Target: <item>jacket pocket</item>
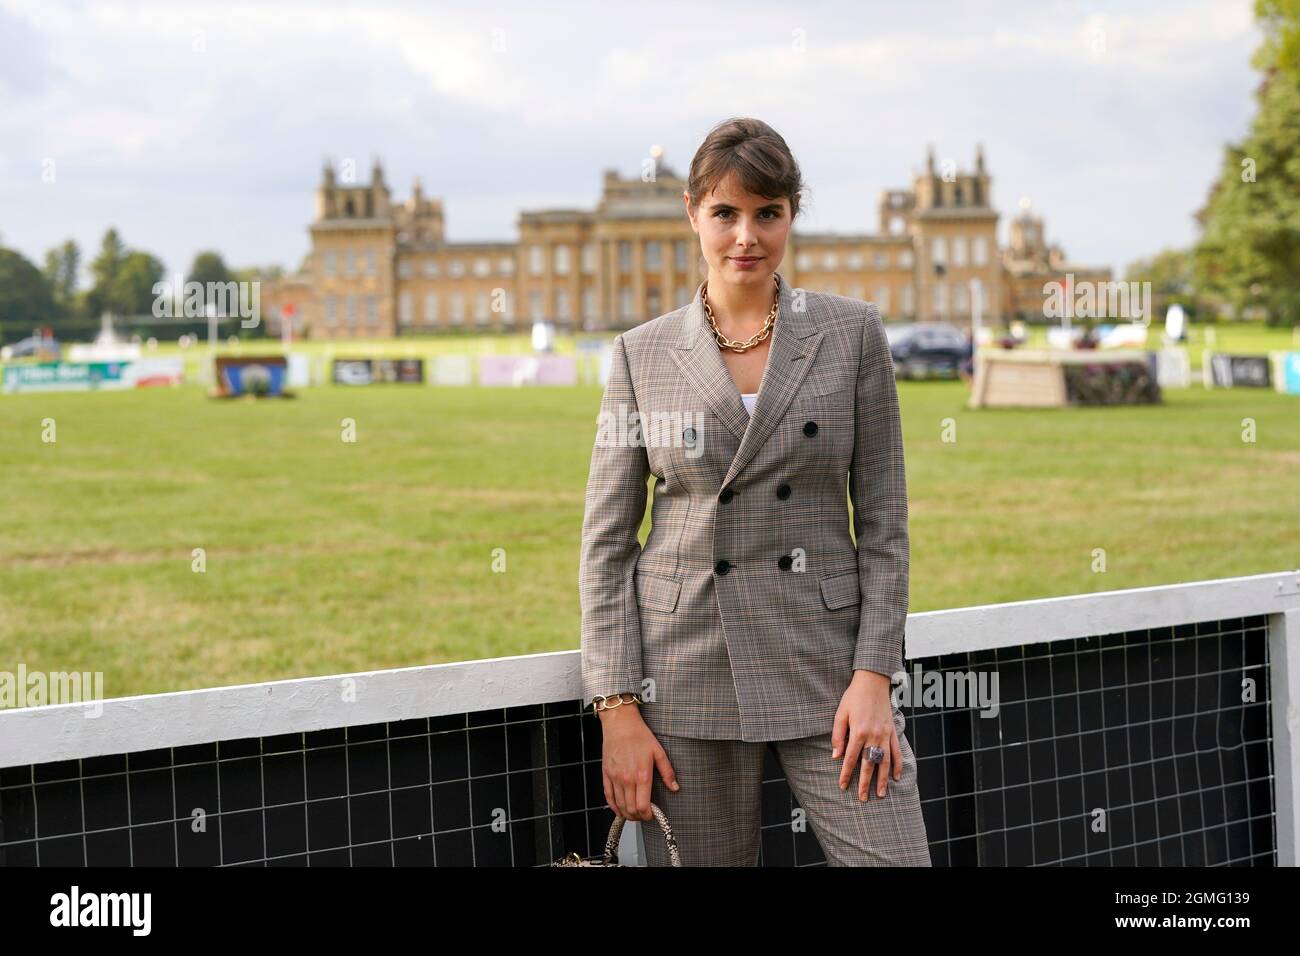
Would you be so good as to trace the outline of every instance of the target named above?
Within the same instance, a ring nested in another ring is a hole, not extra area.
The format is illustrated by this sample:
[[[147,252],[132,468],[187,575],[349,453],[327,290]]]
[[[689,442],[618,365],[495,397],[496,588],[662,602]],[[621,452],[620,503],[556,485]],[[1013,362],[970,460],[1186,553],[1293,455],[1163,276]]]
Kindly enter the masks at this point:
[[[827,609],[834,610],[860,603],[859,577],[857,572],[852,572],[823,577],[820,581],[820,587],[824,603]]]
[[[671,614],[677,606],[681,585],[679,581],[668,577],[637,571],[634,576],[637,590],[638,605],[643,608]]]

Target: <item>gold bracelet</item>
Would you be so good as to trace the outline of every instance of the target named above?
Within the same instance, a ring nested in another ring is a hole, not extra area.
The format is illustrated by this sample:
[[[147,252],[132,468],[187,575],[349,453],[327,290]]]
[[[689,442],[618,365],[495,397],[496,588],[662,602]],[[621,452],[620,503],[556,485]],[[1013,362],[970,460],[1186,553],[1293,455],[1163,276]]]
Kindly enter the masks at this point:
[[[623,705],[633,703],[644,703],[637,692],[623,692],[617,695],[597,695],[593,700],[593,713],[602,710],[611,710]],[[611,700],[616,702],[610,704]]]

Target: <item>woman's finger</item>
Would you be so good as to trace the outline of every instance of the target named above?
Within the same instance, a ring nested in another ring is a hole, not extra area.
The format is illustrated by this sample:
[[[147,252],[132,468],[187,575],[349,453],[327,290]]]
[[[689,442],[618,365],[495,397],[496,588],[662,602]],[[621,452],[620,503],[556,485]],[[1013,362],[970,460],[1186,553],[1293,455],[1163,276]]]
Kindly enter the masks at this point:
[[[877,791],[877,796],[883,799],[886,795],[890,770],[892,763],[892,746],[888,740],[883,740],[878,744],[883,752],[883,758],[879,765]]]
[[[856,731],[850,731],[847,738],[844,756],[839,778],[840,790],[846,790],[851,783],[853,775],[858,766],[859,760],[859,755],[863,752],[864,738],[862,734]]]

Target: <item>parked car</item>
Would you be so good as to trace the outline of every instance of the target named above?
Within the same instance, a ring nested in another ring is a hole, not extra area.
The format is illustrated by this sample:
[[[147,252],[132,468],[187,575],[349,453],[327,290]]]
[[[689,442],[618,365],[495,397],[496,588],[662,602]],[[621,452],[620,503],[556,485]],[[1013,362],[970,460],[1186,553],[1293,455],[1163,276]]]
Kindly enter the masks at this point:
[[[945,377],[957,377],[962,369],[968,369],[973,355],[973,345],[964,331],[956,326],[945,322],[916,322],[886,325],[886,331],[896,376],[902,378]]]
[[[0,351],[0,360],[6,360],[35,357],[46,357],[50,360],[59,360],[61,352],[61,345],[55,339],[30,336],[10,345],[4,346]]]

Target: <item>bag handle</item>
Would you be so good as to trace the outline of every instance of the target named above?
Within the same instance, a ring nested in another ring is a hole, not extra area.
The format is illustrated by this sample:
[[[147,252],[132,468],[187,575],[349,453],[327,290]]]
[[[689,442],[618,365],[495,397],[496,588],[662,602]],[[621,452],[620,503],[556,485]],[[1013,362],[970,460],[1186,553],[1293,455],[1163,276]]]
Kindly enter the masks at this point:
[[[682,864],[678,846],[666,816],[658,806],[651,801],[650,808],[664,836],[672,866],[681,868]],[[606,865],[612,864],[616,857],[616,853],[624,822],[624,817],[616,815],[611,826],[604,850],[604,857]]]

